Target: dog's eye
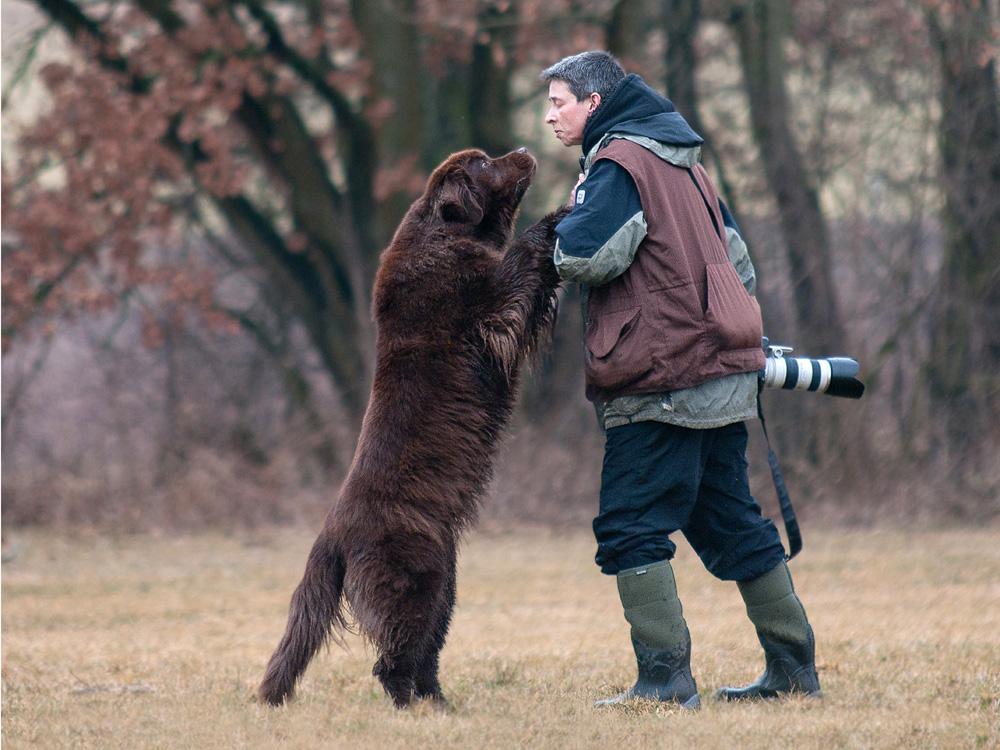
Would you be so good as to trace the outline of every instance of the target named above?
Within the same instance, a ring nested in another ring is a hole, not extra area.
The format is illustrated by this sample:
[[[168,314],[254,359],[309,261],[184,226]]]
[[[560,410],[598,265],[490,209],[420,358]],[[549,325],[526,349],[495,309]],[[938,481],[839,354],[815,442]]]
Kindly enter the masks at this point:
[[[481,164],[481,166],[484,170],[485,169],[488,167],[488,162],[484,160]]]

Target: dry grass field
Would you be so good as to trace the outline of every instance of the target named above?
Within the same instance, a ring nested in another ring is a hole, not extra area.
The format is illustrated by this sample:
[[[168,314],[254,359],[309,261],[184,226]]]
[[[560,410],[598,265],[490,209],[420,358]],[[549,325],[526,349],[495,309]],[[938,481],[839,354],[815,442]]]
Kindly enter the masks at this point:
[[[1000,530],[886,531],[806,528],[806,549],[791,567],[815,629],[824,699],[755,705],[721,705],[708,698],[722,683],[753,680],[761,667],[761,655],[735,587],[713,580],[683,544],[674,568],[694,642],[692,664],[705,704],[699,713],[657,707],[594,711],[590,702],[632,682],[634,666],[613,580],[602,576],[592,563],[593,543],[585,530],[556,533],[534,529],[475,532],[464,544],[460,570],[459,605],[442,661],[442,682],[452,708],[443,712],[424,705],[397,713],[370,674],[372,658],[356,636],[320,655],[308,671],[296,702],[275,711],[253,701],[255,685],[283,629],[287,604],[313,537],[305,531],[259,532],[252,536],[128,537],[15,533],[6,537],[2,582],[2,742],[4,748],[424,748],[1000,748]]]

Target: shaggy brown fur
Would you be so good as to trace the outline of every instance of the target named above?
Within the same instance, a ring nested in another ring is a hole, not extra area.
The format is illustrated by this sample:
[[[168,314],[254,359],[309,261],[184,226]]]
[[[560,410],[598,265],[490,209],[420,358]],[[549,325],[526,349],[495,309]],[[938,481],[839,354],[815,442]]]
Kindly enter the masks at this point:
[[[269,664],[258,694],[263,701],[277,706],[288,697],[313,656],[332,632],[348,627],[344,604],[379,654],[373,672],[398,708],[415,698],[443,699],[438,679],[438,658],[446,636],[455,600],[456,545],[462,531],[474,521],[480,496],[489,480],[496,442],[513,406],[522,361],[554,320],[557,277],[551,259],[555,226],[566,209],[550,214],[510,243],[518,207],[537,165],[524,148],[493,161],[477,149],[454,154],[431,175],[424,195],[413,204],[382,257],[375,283],[374,310],[377,327],[377,360],[373,387],[354,460],[341,493],[309,555],[304,576],[292,598],[287,629]]]

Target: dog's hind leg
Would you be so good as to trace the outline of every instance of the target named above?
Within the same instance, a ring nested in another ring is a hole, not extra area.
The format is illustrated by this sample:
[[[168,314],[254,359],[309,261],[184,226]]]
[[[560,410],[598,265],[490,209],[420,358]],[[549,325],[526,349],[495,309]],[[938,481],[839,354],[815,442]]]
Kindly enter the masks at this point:
[[[450,558],[448,575],[441,596],[436,603],[436,612],[438,619],[417,663],[414,681],[414,694],[417,699],[426,698],[446,703],[438,678],[439,660],[440,653],[445,643],[456,599],[456,555],[453,549]]]
[[[391,697],[396,708],[404,708],[410,704],[413,698],[413,693],[415,661],[413,652],[386,652],[379,657],[373,669],[373,675],[377,677],[386,693]]]
[[[448,600],[448,568],[415,572],[397,567],[389,568],[394,586],[382,588],[372,619],[366,614],[363,620],[371,623],[374,627],[364,626],[381,654],[372,671],[397,707],[406,707],[412,700],[415,693],[440,693],[436,676],[437,657],[447,626],[441,616],[450,612],[444,605]],[[418,669],[423,670],[418,681]]]
[[[398,709],[409,705],[418,690],[435,690],[440,693],[436,677],[436,659],[439,649],[433,645],[435,633],[432,629],[439,624],[440,619],[437,615],[443,593],[439,587],[428,588],[424,585],[412,585],[408,590],[386,600],[382,627],[383,637],[375,639],[381,655],[372,670]],[[432,684],[423,679],[418,680],[418,667],[423,668],[427,655],[432,653],[434,660]]]

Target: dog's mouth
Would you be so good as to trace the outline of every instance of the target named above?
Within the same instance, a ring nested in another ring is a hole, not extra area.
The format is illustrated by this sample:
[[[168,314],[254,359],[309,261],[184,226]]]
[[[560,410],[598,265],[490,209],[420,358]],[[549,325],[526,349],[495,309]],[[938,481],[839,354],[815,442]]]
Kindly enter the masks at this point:
[[[525,174],[517,180],[515,187],[516,194],[520,197],[523,196],[532,183],[534,177],[537,169],[537,163],[524,149],[523,153],[529,157],[530,162],[527,166],[527,170]]]
[[[520,199],[524,195],[531,184],[533,176],[533,174],[529,174],[517,180],[515,187],[515,193]]]

